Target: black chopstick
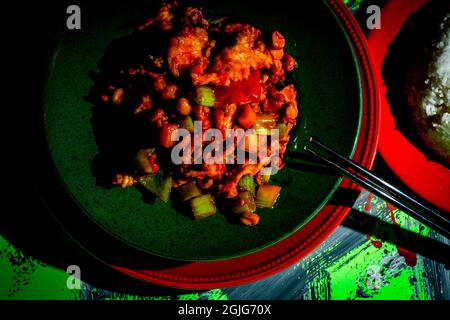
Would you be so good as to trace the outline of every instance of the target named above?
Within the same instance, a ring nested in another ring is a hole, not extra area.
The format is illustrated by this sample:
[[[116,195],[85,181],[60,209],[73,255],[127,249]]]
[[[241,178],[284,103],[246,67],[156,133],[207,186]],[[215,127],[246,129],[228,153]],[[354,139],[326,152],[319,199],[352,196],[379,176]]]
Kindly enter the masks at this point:
[[[311,137],[309,141],[318,146],[322,149],[326,151],[330,154],[338,158],[357,172],[371,179],[380,184],[387,190],[391,190],[399,195],[403,199],[410,202],[423,210],[428,211],[433,215],[445,220],[448,222],[449,220],[442,214],[430,207],[425,205],[421,201],[410,195],[402,191],[375,175],[371,172],[353,161],[347,158],[336,152],[336,151],[320,142],[317,138]]]
[[[321,150],[336,158],[332,160],[328,159],[309,148],[305,147],[306,151],[355,183],[361,186],[399,208],[414,218],[440,233],[450,239],[450,221],[445,215],[426,205],[416,198],[397,188],[375,175],[366,169],[340,154],[331,148],[322,143],[316,138],[311,138],[310,142]]]

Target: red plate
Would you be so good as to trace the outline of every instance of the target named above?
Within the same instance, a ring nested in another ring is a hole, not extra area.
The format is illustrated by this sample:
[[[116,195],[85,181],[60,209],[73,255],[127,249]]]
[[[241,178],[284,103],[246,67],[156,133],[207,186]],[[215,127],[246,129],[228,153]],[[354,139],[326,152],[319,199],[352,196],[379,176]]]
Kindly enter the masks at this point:
[[[384,85],[381,89],[381,121],[379,149],[381,155],[388,165],[399,178],[409,187],[420,196],[446,211],[450,211],[449,191],[450,189],[450,170],[435,162],[426,159],[423,153],[408,141],[395,127],[395,123],[385,96],[386,88]],[[386,4],[381,13],[381,29],[371,31],[368,40],[372,53],[376,70],[375,70],[378,81],[382,84],[381,67],[384,58],[387,53],[388,46],[392,41],[409,15],[413,13],[424,4],[427,0],[410,0],[408,1],[390,1]]]
[[[328,204],[301,229],[284,240],[260,251],[241,257],[222,261],[202,262],[193,262],[162,269],[148,269],[142,270],[116,265],[110,265],[115,269],[133,277],[156,284],[175,288],[194,289],[207,289],[240,285],[272,275],[288,267],[298,261],[314,249],[331,234],[343,220],[350,211],[349,207]],[[345,5],[340,0],[328,0],[329,4],[341,21],[351,41],[358,59],[361,74],[363,98],[363,109],[361,131],[353,159],[366,167],[371,167],[375,156],[378,141],[379,115],[379,104],[377,79],[372,74],[373,66],[369,55],[365,38],[355,19]],[[358,186],[344,179],[338,188],[359,190]]]

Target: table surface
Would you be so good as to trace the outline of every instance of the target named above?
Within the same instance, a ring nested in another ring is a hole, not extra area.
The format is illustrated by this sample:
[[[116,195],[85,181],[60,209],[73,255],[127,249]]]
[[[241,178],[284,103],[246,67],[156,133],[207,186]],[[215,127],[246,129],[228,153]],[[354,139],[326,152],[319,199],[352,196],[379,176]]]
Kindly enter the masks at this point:
[[[236,287],[198,292],[190,292],[161,288],[132,279],[111,270],[83,251],[65,234],[46,212],[37,199],[30,199],[35,213],[25,228],[10,214],[0,225],[0,299],[56,299],[79,300],[103,299],[148,300],[172,299],[185,300],[267,299],[306,300],[353,299],[359,300],[374,299],[433,300],[450,299],[449,241],[368,192],[364,191],[354,201],[353,209],[346,219],[324,243],[306,257],[289,268],[275,275],[256,282]],[[344,0],[365,30],[367,0]],[[66,271],[69,265],[80,265],[81,287],[70,289],[71,279]],[[400,184],[381,158],[377,156],[374,171]],[[386,1],[370,1],[381,5]],[[403,231],[393,226],[394,221]]]

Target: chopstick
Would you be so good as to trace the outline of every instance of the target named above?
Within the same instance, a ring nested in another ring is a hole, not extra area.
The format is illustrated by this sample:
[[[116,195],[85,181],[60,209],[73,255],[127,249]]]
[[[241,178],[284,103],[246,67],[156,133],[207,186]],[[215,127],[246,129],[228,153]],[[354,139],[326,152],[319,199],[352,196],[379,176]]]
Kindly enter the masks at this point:
[[[319,141],[317,138],[311,137],[310,142],[320,150],[332,156],[333,159],[326,158],[307,146],[304,147],[305,151],[312,155],[337,172],[376,195],[382,198],[424,224],[450,239],[450,220],[445,214],[427,205],[412,195],[395,187],[358,164],[340,154],[328,146]]]

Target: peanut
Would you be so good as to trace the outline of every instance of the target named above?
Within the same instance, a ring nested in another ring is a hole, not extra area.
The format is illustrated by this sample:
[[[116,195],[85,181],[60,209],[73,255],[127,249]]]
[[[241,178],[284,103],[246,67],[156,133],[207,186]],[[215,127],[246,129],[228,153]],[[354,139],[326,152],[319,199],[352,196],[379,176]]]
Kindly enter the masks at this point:
[[[177,107],[177,111],[182,115],[189,115],[192,111],[192,107],[188,100],[185,98],[179,98],[178,100]]]
[[[255,213],[247,212],[246,212],[242,214],[240,218],[241,223],[242,223],[247,226],[254,226],[258,224],[260,219],[259,215]]]

